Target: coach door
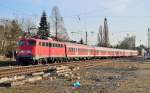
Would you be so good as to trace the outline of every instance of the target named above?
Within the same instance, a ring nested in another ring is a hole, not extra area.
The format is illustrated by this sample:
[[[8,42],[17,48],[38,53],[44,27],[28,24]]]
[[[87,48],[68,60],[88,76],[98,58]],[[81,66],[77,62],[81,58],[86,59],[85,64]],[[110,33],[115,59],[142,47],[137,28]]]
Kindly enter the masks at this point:
[[[64,44],[65,50],[65,57],[67,57],[67,49],[66,44]]]

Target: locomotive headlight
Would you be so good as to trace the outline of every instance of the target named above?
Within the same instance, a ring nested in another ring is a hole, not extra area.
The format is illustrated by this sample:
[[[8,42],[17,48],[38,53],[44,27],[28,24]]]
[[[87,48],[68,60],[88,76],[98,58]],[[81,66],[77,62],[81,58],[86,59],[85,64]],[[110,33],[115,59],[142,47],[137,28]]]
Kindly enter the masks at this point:
[[[33,51],[27,50],[26,53],[31,54],[32,52]]]
[[[18,53],[26,53],[31,54],[33,52],[29,50],[22,50]]]
[[[23,50],[19,51],[19,53],[26,53],[24,52],[26,51]]]

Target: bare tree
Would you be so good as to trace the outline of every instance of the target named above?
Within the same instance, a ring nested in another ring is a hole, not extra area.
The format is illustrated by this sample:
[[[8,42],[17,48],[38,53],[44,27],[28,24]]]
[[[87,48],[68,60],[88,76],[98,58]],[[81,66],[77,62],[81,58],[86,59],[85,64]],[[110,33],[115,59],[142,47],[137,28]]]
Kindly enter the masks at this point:
[[[8,52],[11,52],[16,50],[17,45],[17,41],[22,32],[21,27],[18,23],[18,21],[16,20],[9,20],[6,22],[2,24],[5,24],[0,26],[1,34],[3,35],[0,35],[1,41],[0,45],[1,44],[0,48],[1,50],[1,54],[6,55],[4,54],[8,54]]]
[[[103,34],[102,25],[100,25],[98,35],[98,44],[96,45],[100,46],[103,46],[104,45]]]
[[[67,29],[65,27],[64,21],[62,16],[61,15],[58,7],[56,6],[54,6],[52,10],[51,17],[52,22],[50,22],[52,25],[52,35],[58,40],[68,41],[69,40],[69,36],[67,32]]]
[[[18,25],[19,23],[22,30],[22,36],[29,37],[32,35],[36,35],[37,33],[37,27],[35,22],[30,18],[26,19],[22,19],[18,20]]]

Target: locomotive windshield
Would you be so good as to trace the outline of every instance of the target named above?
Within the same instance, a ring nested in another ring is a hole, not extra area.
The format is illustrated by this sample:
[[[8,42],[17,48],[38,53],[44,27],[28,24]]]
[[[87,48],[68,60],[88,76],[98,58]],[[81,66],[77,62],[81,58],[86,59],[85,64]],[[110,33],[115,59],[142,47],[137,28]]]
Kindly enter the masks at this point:
[[[36,41],[32,40],[20,40],[18,43],[19,46],[25,46],[23,45],[30,46],[35,46],[36,45]]]
[[[28,45],[35,46],[36,45],[36,41],[30,40],[28,40]]]
[[[25,41],[24,40],[20,40],[18,43],[19,46],[21,46],[25,45]]]

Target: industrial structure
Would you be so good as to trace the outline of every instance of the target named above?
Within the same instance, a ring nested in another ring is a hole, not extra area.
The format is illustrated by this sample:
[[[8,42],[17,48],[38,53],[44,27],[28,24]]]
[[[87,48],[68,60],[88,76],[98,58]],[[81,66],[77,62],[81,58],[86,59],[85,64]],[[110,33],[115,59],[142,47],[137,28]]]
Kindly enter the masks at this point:
[[[102,25],[100,25],[98,35],[98,46],[109,47],[110,46],[109,39],[109,33],[107,21],[107,18],[105,18],[104,21],[104,27],[102,29]]]
[[[148,52],[150,52],[150,28],[148,28]]]

